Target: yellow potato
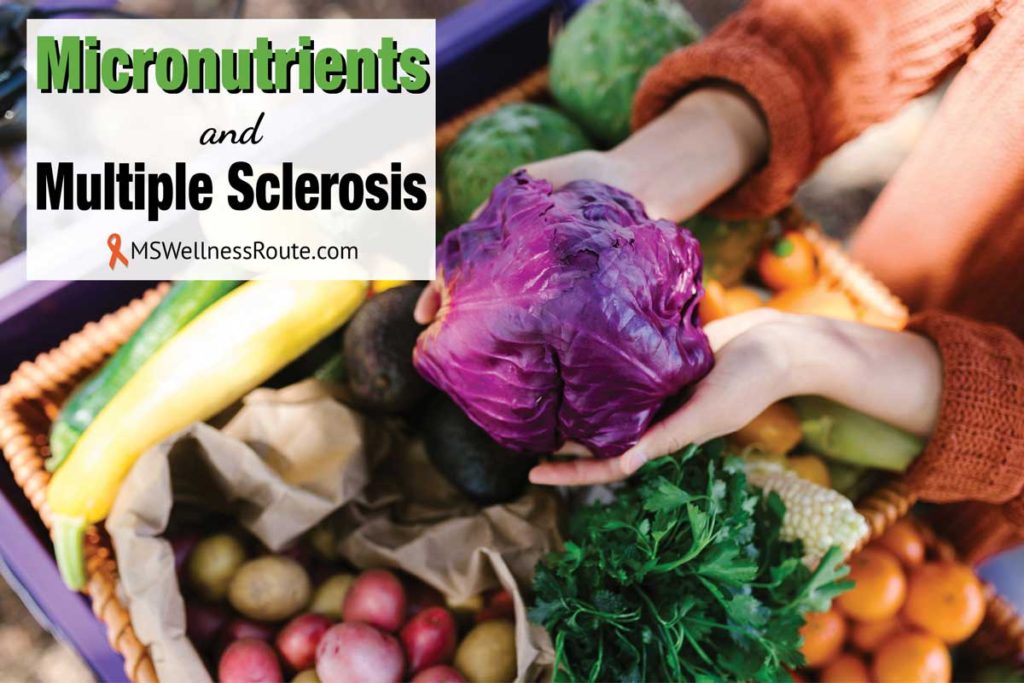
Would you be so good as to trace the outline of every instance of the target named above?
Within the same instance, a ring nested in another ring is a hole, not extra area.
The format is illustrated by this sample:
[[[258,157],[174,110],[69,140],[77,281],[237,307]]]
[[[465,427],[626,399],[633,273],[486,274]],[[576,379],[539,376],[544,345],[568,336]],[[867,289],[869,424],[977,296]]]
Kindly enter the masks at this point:
[[[492,683],[514,680],[516,672],[515,634],[513,624],[506,620],[493,620],[480,623],[469,632],[457,648],[454,661],[455,668],[471,683]]]
[[[309,578],[304,569],[295,561],[287,557],[269,555],[247,562],[241,566],[232,579],[228,589],[228,598],[231,605],[243,615],[256,620],[267,621],[278,621],[292,616],[304,608],[309,602],[311,590]]]

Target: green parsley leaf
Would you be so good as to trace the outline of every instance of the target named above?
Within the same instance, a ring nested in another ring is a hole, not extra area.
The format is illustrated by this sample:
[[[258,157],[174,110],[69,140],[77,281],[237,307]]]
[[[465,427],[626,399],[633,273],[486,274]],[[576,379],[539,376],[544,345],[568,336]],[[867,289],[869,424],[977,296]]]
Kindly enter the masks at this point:
[[[799,630],[806,612],[826,610],[834,597],[850,587],[838,548],[831,549],[813,572],[803,564],[801,543],[782,541],[779,534],[786,508],[779,497],[748,486],[742,467],[724,457],[724,442],[718,439],[701,447],[691,446],[674,456],[647,464],[609,505],[593,505],[574,512],[570,521],[570,538],[562,552],[550,555],[537,566],[530,618],[550,631],[556,652],[555,681],[740,680],[773,683],[786,678],[786,669],[802,665]]]

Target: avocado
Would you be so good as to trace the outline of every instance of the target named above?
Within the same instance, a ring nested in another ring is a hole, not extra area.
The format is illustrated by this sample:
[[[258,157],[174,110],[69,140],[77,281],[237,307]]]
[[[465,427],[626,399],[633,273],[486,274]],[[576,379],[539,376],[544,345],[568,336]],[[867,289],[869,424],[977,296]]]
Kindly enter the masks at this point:
[[[721,220],[701,215],[697,215],[685,221],[684,225],[700,242],[703,259],[703,275],[705,279],[717,280],[725,287],[731,287],[740,283],[746,271],[754,262],[768,232],[769,220]]]
[[[426,397],[430,388],[428,384],[413,367],[412,356],[417,337],[423,328],[413,318],[413,310],[422,289],[421,285],[411,284],[389,289],[373,296],[357,311],[345,330],[342,343],[343,364],[348,393],[355,407],[373,412],[400,413],[410,410]]]
[[[420,417],[419,427],[430,460],[446,479],[471,500],[483,506],[510,501],[520,496],[528,484],[528,472],[538,462],[535,456],[511,451],[501,446],[489,437],[486,432],[470,420],[461,409],[447,395],[438,394],[428,402]]]
[[[608,146],[616,145],[629,135],[633,97],[645,72],[670,51],[698,41],[702,33],[694,20],[679,3],[673,0],[596,0],[582,7],[571,19],[554,43],[550,61],[550,88],[560,107],[581,124],[593,138]]]
[[[473,212],[488,198],[495,185],[509,173],[528,163],[590,148],[590,143],[582,129],[563,114],[549,107],[531,103],[517,103],[504,106],[470,123],[444,153],[442,160],[442,194],[446,213],[446,225],[450,228],[468,221]]]

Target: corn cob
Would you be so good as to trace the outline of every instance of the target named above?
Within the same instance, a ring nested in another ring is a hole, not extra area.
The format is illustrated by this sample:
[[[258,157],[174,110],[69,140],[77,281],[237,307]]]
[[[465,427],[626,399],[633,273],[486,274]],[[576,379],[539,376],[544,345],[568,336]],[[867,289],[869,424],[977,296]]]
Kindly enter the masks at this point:
[[[786,506],[781,532],[783,540],[802,540],[804,547],[804,563],[811,567],[815,567],[830,547],[838,545],[845,557],[849,555],[869,533],[868,523],[855,509],[850,500],[834,490],[820,486],[804,479],[774,462],[755,460],[750,460],[743,463],[749,484],[768,492],[776,492]]]

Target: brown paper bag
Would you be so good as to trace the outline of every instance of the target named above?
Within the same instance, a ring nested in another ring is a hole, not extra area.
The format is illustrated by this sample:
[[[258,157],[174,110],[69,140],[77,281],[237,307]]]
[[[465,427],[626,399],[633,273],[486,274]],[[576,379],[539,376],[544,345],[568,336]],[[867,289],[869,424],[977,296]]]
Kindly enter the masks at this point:
[[[162,536],[176,509],[199,509],[233,516],[273,551],[281,548],[335,511],[328,522],[341,531],[339,553],[356,567],[386,566],[405,570],[457,600],[501,585],[513,595],[516,608],[518,680],[533,680],[550,657],[550,645],[542,628],[528,625],[518,585],[527,585],[537,558],[561,544],[557,526],[559,502],[549,491],[533,490],[511,504],[480,509],[465,501],[427,462],[420,443],[409,439],[394,421],[364,418],[336,401],[315,381],[308,381],[278,391],[259,389],[247,396],[241,409],[221,431],[199,423],[146,453],[128,474],[106,524],[118,558],[120,587],[138,637],[148,648],[161,681],[209,681],[205,666],[185,634],[185,607],[173,568],[172,550]]]
[[[479,508],[465,499],[430,465],[421,442],[415,441],[383,465],[362,495],[329,520],[335,527],[339,554],[356,567],[392,567],[411,574],[457,602],[499,587],[511,593],[516,612],[517,681],[536,681],[547,677],[554,660],[550,640],[543,627],[529,623],[520,586],[531,585],[534,566],[542,556],[562,546],[558,523],[563,502],[551,489],[531,488],[515,502]]]

